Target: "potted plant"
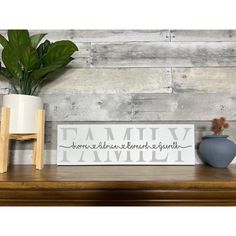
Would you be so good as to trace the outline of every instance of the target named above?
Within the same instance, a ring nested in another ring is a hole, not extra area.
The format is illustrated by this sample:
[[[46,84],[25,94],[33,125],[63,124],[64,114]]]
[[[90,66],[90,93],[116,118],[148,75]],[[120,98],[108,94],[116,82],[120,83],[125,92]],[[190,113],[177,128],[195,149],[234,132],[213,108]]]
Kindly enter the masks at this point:
[[[199,148],[199,153],[202,160],[206,163],[213,167],[220,168],[224,168],[228,166],[234,158],[236,154],[236,146],[233,142],[228,139],[228,135],[223,135],[223,131],[228,128],[229,128],[229,123],[227,123],[225,118],[223,117],[222,117],[218,119],[216,118],[212,120],[212,130],[214,134],[212,135],[208,135],[203,137],[203,141],[200,143]]]
[[[5,95],[3,97],[3,106],[9,107],[11,109],[10,122],[10,133],[22,134],[27,133],[36,133],[36,109],[42,109],[43,105],[42,99],[37,96],[41,85],[47,78],[48,75],[64,67],[73,60],[72,54],[78,50],[77,46],[72,42],[68,40],[63,40],[51,43],[48,39],[41,43],[40,43],[46,34],[40,34],[30,35],[28,30],[8,30],[8,40],[2,35],[0,33],[0,44],[3,48],[2,55],[2,59],[3,65],[0,60],[0,75],[9,81],[15,94]]]

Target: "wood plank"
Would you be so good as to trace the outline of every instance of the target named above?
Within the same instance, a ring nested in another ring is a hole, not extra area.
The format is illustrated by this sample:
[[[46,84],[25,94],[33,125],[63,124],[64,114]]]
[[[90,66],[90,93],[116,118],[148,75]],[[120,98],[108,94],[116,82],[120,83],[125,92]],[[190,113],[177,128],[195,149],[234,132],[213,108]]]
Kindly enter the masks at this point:
[[[219,67],[215,68],[172,68],[173,88],[174,93],[223,93],[221,92],[228,93],[232,93],[236,91],[236,68],[226,68]]]
[[[79,121],[88,120],[96,120],[100,121],[105,120],[130,120],[132,113],[131,94],[86,94],[76,93],[78,94],[58,95],[47,95],[43,96],[47,117],[46,116],[47,121],[70,121],[75,120]]]
[[[10,117],[10,108],[6,107],[2,107],[1,112],[1,118],[0,137],[0,173],[4,173],[7,172],[8,165],[9,161],[9,135]]]
[[[217,116],[224,116],[229,120],[236,120],[236,93],[219,93],[215,94],[211,93],[206,94],[200,93],[193,94],[189,93],[177,94],[143,94],[145,93],[137,94],[85,94],[77,93],[79,94],[63,95],[47,95],[43,96],[47,117],[47,121],[136,121],[143,121],[176,120],[210,120]]]
[[[36,139],[36,134],[10,134],[10,139],[12,139],[20,141],[35,139]]]
[[[94,93],[94,92],[103,94],[110,93],[151,93],[155,92],[160,93],[172,93],[171,83],[171,79],[170,68],[125,68],[103,69],[99,69],[73,69],[65,70],[60,74],[58,73],[50,77],[44,87],[42,87],[41,94],[64,94],[85,93]]]
[[[30,34],[42,33],[43,32],[48,34],[45,38],[53,41],[65,39],[66,40],[71,40],[75,42],[111,42],[122,41],[126,42],[133,41],[158,41],[162,42],[170,40],[170,30],[47,30],[43,29],[41,30],[30,30]],[[0,34],[6,35],[6,30],[0,30]]]
[[[171,30],[171,41],[176,42],[236,42],[236,30]]]
[[[92,43],[92,65],[95,67],[208,67],[223,66],[227,67],[232,66],[236,66],[236,42],[210,42],[206,43],[198,42],[131,42],[129,43]]]
[[[226,93],[210,94],[197,94],[185,93],[181,94],[173,94],[169,95],[165,94],[137,94],[132,97],[133,111],[132,120],[153,120],[151,121],[160,120],[210,120],[215,117],[219,116],[223,116],[230,120],[236,120],[236,114],[235,112],[236,108],[236,102],[235,104],[236,97],[235,93],[230,94]]]
[[[69,167],[46,166],[44,171],[39,173],[31,166],[11,166],[9,173],[0,175],[0,205],[91,205],[95,206],[108,205],[177,205],[236,205],[236,175],[235,166],[231,165],[228,169],[219,169],[203,166],[174,167],[172,166],[129,166]]]
[[[37,109],[37,125],[36,142],[36,169],[41,170],[43,169],[44,165],[44,152],[45,128],[45,110],[43,110],[39,109],[38,111]],[[33,149],[33,153],[34,155],[34,151]]]
[[[107,188],[134,190],[138,188],[149,189],[163,188],[176,189],[185,189],[194,190],[195,187],[207,190],[221,189],[228,190],[234,190],[236,187],[236,166],[232,165],[227,169],[222,169],[212,168],[205,165],[197,166],[82,166],[78,167],[64,166],[45,166],[45,170],[39,173],[33,166],[22,166],[18,165],[14,166],[9,166],[9,173],[0,176],[0,190],[12,190],[16,188],[19,190],[25,190],[35,188],[39,188],[43,190],[71,190],[75,187],[79,190],[85,189],[90,190],[100,187],[101,191]],[[130,184],[133,180],[134,184]]]

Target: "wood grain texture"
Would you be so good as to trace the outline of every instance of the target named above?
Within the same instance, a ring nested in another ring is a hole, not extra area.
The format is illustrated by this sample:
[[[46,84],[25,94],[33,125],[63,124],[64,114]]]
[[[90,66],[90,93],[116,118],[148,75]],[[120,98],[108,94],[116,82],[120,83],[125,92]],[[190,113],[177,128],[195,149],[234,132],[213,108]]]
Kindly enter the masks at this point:
[[[234,94],[223,93],[219,94],[193,94],[184,93],[182,94],[173,94],[169,95],[165,94],[137,94],[132,97],[133,111],[132,120],[153,120],[151,121],[160,120],[210,120],[214,117],[221,116],[225,116],[229,120],[235,120],[236,116],[235,111],[236,107],[235,98],[236,100],[236,95]]]
[[[137,120],[141,121],[170,120],[210,120],[216,116],[224,116],[229,120],[236,120],[236,94],[199,94],[194,95],[186,93],[180,94],[161,94],[157,93],[153,94],[146,94],[142,93],[140,94],[84,94],[62,95],[46,95],[43,97],[46,104],[47,117],[47,121],[133,121]]]
[[[236,49],[235,51],[236,43],[234,42],[211,42],[207,43],[197,42],[132,42],[128,43],[92,43],[92,65],[95,67],[205,67],[214,66],[236,66]]]
[[[46,112],[46,121],[87,121],[94,120],[100,121],[111,120],[131,120],[132,112],[131,94],[86,94],[76,93],[78,94],[48,95],[43,96]]]
[[[235,42],[236,40],[236,30],[171,30],[171,41],[176,42]]]
[[[41,29],[43,30],[30,30],[30,34],[35,34],[43,32],[47,34],[45,38],[53,41],[65,39],[66,40],[72,40],[75,42],[115,42],[120,41],[124,42],[135,41],[158,41],[162,42],[170,40],[170,30],[47,30]],[[0,34],[6,35],[6,30],[0,30]]]
[[[225,68],[219,67],[213,68],[172,68],[173,87],[173,91],[176,93],[234,93],[236,90],[236,68],[234,67]]]
[[[124,94],[79,94],[45,95],[42,96],[46,112],[46,121],[53,121],[120,121],[181,121],[200,120],[198,121],[210,120],[215,117],[220,116],[224,116],[229,120],[236,120],[236,93],[197,93],[193,96],[191,93],[167,94],[156,93]]]
[[[140,205],[147,206],[173,205],[177,206],[184,205],[236,205],[236,167],[233,165],[226,169],[216,169],[205,166],[185,167],[161,166],[103,166],[69,167],[45,166],[44,170],[39,172],[30,166],[11,166],[10,170],[7,174],[0,175],[0,205],[55,205],[59,206],[63,205],[80,206],[84,205],[91,206],[103,206],[107,205],[114,206],[136,206]]]
[[[172,93],[171,68],[123,68],[101,69],[92,69],[68,69],[59,74],[56,74],[48,80],[44,87],[42,87],[41,94],[64,94],[87,93],[111,94],[130,93]]]
[[[8,156],[9,150],[9,137],[10,117],[10,108],[6,107],[2,107],[1,112],[1,118],[0,137],[0,151],[1,149],[0,156],[0,173],[8,172],[7,171],[7,169],[9,160]]]

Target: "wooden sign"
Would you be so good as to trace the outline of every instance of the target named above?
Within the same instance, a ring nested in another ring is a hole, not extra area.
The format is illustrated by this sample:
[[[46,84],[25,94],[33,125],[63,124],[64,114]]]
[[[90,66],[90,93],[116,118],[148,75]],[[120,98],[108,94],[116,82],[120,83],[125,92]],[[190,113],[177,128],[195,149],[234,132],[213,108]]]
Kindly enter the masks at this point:
[[[191,165],[195,164],[194,131],[194,125],[186,124],[128,124],[81,124],[79,125],[58,125],[58,132],[57,163],[59,165]]]

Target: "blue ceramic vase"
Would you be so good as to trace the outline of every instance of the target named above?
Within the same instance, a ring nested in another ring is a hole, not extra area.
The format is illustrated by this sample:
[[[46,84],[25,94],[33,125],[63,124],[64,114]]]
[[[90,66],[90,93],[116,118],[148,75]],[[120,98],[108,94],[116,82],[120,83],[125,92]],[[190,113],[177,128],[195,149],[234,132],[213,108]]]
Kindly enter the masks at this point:
[[[229,165],[236,155],[236,147],[235,143],[228,139],[228,135],[208,135],[201,138],[203,139],[199,146],[199,153],[202,160],[204,162],[213,167],[220,168],[225,168]]]

